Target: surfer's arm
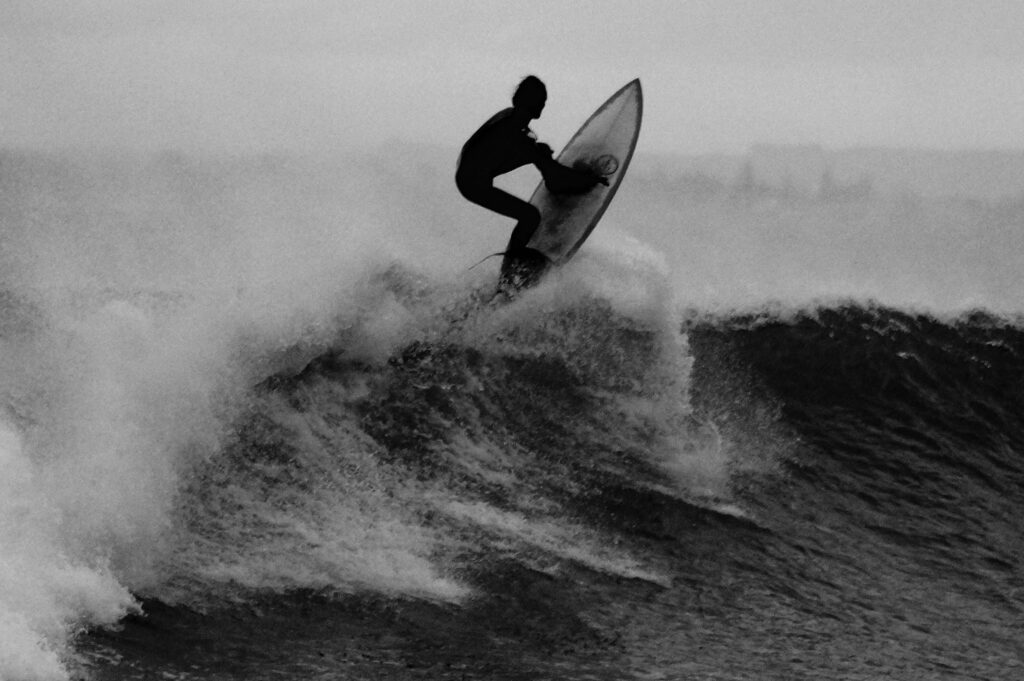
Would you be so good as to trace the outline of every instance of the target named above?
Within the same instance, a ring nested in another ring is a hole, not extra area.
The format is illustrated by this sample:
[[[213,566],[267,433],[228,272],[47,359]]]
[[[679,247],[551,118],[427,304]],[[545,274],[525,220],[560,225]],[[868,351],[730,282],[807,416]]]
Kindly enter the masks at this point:
[[[553,194],[582,194],[588,192],[598,184],[608,185],[607,179],[597,174],[588,168],[574,168],[563,165],[549,155],[537,164],[547,187]]]
[[[582,194],[591,190],[599,183],[607,186],[608,180],[586,166],[576,167],[567,167],[553,158],[553,151],[549,145],[537,141],[531,137],[535,159],[534,163],[543,176],[545,184],[552,193],[559,194]]]

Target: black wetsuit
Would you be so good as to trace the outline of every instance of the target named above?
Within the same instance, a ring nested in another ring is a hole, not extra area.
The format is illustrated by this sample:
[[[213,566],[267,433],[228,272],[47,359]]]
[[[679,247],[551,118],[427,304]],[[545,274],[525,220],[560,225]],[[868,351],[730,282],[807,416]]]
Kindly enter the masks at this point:
[[[456,173],[456,184],[461,194],[471,202],[517,221],[506,249],[506,256],[516,257],[525,254],[526,246],[540,222],[540,214],[537,208],[525,201],[493,186],[493,178],[532,163],[544,172],[542,166],[553,163],[549,147],[538,143],[532,132],[511,107],[494,115],[477,130],[463,146]]]

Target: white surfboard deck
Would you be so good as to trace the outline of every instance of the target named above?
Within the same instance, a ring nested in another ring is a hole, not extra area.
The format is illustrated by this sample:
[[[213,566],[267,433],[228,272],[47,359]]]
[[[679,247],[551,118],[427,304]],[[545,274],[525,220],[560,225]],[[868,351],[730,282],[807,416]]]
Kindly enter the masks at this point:
[[[596,226],[616,192],[632,158],[640,131],[643,103],[640,81],[635,79],[618,90],[588,118],[557,157],[559,163],[571,167],[580,163],[590,166],[606,177],[608,186],[600,184],[584,195],[557,195],[550,192],[542,180],[531,197],[530,203],[538,208],[541,214],[541,222],[527,246],[545,254],[555,266],[563,264],[574,255]]]

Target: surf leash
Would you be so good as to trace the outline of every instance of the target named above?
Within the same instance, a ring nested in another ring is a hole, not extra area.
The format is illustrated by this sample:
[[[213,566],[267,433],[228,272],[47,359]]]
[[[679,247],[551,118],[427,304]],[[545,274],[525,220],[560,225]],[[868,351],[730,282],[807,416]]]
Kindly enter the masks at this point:
[[[469,267],[467,271],[470,271],[489,259],[498,256],[502,256],[506,255],[506,252],[496,252],[485,257],[470,267]]]

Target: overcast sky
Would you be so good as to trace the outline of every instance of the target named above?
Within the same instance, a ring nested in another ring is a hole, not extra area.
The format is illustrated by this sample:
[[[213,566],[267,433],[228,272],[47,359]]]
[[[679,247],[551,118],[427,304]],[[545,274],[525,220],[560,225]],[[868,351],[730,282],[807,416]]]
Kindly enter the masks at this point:
[[[1024,148],[1024,3],[1020,0],[795,0],[462,1],[134,0],[0,0],[0,146],[119,146],[191,150],[317,150],[369,144],[393,138],[457,145],[507,100],[518,78],[534,72],[548,83],[549,101],[544,117],[533,125],[542,138],[560,147],[595,106],[632,77],[641,77],[646,94],[642,149],[693,152],[745,150],[752,142],[818,143],[833,147],[896,145],[941,148]]]

